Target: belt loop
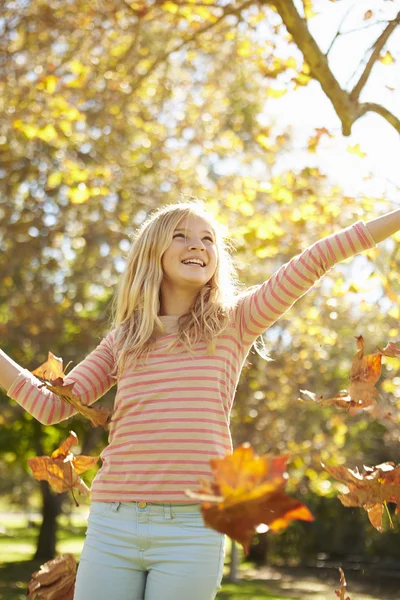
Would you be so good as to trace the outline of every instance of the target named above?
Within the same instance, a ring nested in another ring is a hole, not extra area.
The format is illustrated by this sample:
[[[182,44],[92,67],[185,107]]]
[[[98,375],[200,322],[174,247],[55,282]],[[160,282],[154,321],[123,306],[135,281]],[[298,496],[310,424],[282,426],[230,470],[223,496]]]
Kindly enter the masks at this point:
[[[169,503],[165,503],[164,506],[164,519],[169,520],[173,519],[172,518],[172,515],[171,504]]]
[[[119,502],[116,502],[112,503],[112,510],[115,512],[117,512],[119,508],[121,503]]]

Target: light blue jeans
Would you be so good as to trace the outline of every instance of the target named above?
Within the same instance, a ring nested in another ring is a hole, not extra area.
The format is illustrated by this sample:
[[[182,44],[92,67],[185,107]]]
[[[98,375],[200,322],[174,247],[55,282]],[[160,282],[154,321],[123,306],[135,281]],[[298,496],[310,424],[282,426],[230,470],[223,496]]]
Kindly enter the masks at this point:
[[[223,571],[225,536],[204,526],[199,505],[133,502],[92,502],[85,541],[77,573],[74,600],[213,600],[220,586]]]

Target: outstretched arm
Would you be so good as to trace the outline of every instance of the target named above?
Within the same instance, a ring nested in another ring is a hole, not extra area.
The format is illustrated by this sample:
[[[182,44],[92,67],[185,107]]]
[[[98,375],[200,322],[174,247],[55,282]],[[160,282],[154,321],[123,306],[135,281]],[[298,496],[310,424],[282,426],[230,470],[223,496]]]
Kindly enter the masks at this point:
[[[366,225],[376,243],[379,243],[395,233],[400,230],[400,209],[396,209],[396,210],[374,219],[366,222]]]
[[[0,356],[0,382],[9,397],[17,402],[28,412],[40,422],[46,425],[57,423],[70,417],[77,412],[74,408],[45,387],[41,387],[43,383],[28,370],[21,367],[3,352]],[[73,393],[81,400],[83,404],[90,405],[105,394],[116,382],[115,378],[110,375],[114,366],[113,347],[113,337],[114,333],[112,330],[89,355],[69,372],[64,379],[64,385],[74,383]]]
[[[367,222],[359,221],[353,225],[318,241],[283,265],[270,278],[260,285],[250,288],[243,293],[236,308],[235,323],[240,343],[245,351],[254,342],[257,337],[270,327],[301,297],[338,262],[376,246],[376,244],[400,230],[400,210],[396,210],[390,213]]]

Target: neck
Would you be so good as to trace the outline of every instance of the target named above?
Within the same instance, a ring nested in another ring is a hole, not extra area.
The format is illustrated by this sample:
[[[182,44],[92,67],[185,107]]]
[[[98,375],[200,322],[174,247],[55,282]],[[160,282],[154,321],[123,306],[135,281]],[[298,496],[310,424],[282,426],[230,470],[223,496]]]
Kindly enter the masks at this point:
[[[168,285],[162,285],[161,289],[160,316],[179,316],[188,313],[193,305],[198,293],[198,290],[174,290],[168,289]]]

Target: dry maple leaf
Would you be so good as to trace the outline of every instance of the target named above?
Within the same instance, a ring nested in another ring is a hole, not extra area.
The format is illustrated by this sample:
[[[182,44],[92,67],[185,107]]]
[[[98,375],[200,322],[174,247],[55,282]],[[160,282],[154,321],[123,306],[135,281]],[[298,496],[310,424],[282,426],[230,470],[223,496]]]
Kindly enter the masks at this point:
[[[400,358],[400,342],[389,342],[384,349],[382,349],[378,347],[377,348],[381,354],[387,357],[398,358]]]
[[[359,473],[358,469],[353,470],[340,466],[332,466],[330,467],[323,465],[329,474],[345,484],[348,488],[349,492],[338,496],[343,505],[349,507],[361,507],[366,510],[371,523],[378,531],[383,532],[382,515],[384,507],[387,503],[393,503],[397,504],[395,513],[397,514],[400,509],[400,465],[396,466],[391,461],[372,467],[363,466],[365,474]]]
[[[349,596],[345,596],[346,592],[347,585],[344,573],[342,569],[343,568],[339,568],[340,576],[340,588],[339,590],[335,590],[336,595],[338,596],[340,600],[351,600]]]
[[[313,521],[313,517],[309,510],[297,500],[289,496],[283,491],[288,479],[286,468],[287,456],[272,457],[255,455],[249,443],[237,447],[233,453],[222,458],[209,459],[215,481],[200,480],[201,487],[195,491],[186,490],[186,494],[191,498],[201,503],[203,518],[206,525],[220,532],[225,533],[242,545],[247,555],[251,540],[258,525],[265,524],[274,532],[284,528],[294,519]]]
[[[50,352],[48,354],[48,360],[31,373],[44,382],[41,387],[45,386],[51,391],[55,393],[58,397],[74,407],[81,415],[89,419],[94,427],[100,425],[106,429],[111,419],[111,413],[108,409],[91,407],[82,403],[78,396],[73,393],[74,382],[70,384],[64,384],[64,379],[66,376],[63,371],[63,360]]]
[[[300,392],[312,400],[324,406],[334,405],[338,408],[347,410],[350,414],[354,414],[362,409],[372,411],[376,404],[376,398],[380,396],[379,392],[375,387],[375,383],[379,380],[381,373],[382,352],[364,356],[364,340],[363,336],[356,337],[357,351],[353,358],[350,374],[350,383],[349,390],[341,390],[337,396],[324,400],[322,396],[318,396],[314,393],[307,390],[300,390]],[[302,397],[298,400],[304,400]]]
[[[73,600],[76,576],[76,562],[73,554],[64,554],[41,565],[39,571],[34,572],[28,586],[27,596],[33,599],[38,598],[44,600]]]
[[[36,480],[47,480],[51,486],[59,493],[69,490],[77,489],[80,494],[86,495],[90,495],[90,490],[79,475],[94,466],[97,462],[99,457],[80,456],[76,457],[70,452],[70,448],[78,443],[78,438],[74,432],[70,431],[69,437],[64,441],[62,445],[49,456],[41,456],[28,459],[28,463]],[[76,505],[79,506],[75,498],[74,498]]]

